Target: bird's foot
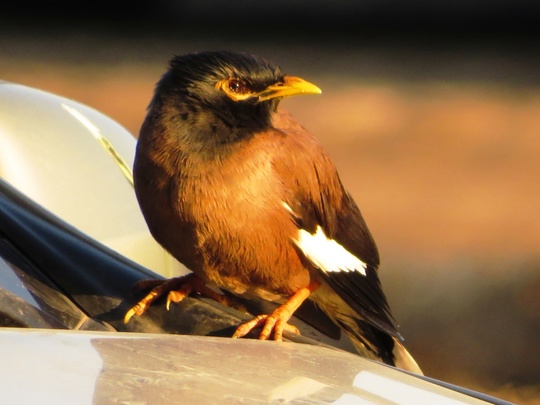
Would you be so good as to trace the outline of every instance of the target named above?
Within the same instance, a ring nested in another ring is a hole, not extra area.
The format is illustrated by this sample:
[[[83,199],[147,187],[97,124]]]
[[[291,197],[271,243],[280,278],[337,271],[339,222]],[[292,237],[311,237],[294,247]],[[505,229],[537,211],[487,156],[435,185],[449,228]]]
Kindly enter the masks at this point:
[[[254,329],[262,326],[263,328],[259,336],[259,340],[267,340],[272,336],[274,341],[283,341],[283,333],[285,329],[296,334],[300,334],[298,328],[293,325],[287,323],[290,316],[281,317],[283,316],[275,313],[277,310],[271,314],[262,314],[245,323],[241,324],[236,330],[232,337],[235,338],[240,338],[246,335]]]
[[[262,330],[259,336],[259,340],[267,340],[271,338],[277,341],[283,341],[283,332],[287,330],[300,335],[299,329],[288,323],[289,320],[301,304],[310,294],[314,287],[310,286],[297,291],[289,300],[275,310],[270,314],[262,314],[245,323],[241,324],[236,330],[232,337],[237,338],[243,337],[256,328],[262,326]]]
[[[128,310],[124,317],[124,323],[128,322],[132,316],[141,316],[155,300],[167,293],[166,307],[169,311],[171,302],[179,303],[185,298],[193,292],[199,293],[218,302],[226,305],[229,304],[227,297],[212,290],[205,285],[204,281],[191,272],[190,274],[165,280],[142,280],[134,285],[134,289],[143,289],[152,288],[148,294],[135,305]]]

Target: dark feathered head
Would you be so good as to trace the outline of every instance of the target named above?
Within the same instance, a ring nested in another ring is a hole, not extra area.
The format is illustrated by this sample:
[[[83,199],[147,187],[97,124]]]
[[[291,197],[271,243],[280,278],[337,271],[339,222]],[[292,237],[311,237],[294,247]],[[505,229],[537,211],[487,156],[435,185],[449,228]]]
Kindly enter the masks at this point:
[[[191,136],[213,143],[223,144],[242,138],[259,130],[265,129],[271,125],[271,114],[276,111],[279,101],[284,97],[299,94],[312,94],[322,92],[317,87],[299,78],[285,75],[280,68],[261,58],[245,53],[221,51],[193,53],[174,57],[170,62],[169,69],[157,84],[155,94],[150,106],[150,110],[158,110],[173,122],[185,122]]]

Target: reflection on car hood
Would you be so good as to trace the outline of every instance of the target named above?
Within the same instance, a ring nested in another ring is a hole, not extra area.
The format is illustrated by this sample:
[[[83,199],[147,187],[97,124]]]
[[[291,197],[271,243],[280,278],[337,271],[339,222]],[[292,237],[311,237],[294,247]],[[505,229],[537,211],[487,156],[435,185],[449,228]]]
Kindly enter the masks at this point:
[[[184,404],[240,403],[259,404],[285,403],[300,404],[480,404],[484,402],[427,382],[343,351],[287,342],[272,342],[196,336],[60,331],[15,328],[0,330],[0,354],[3,363],[10,366],[0,369],[0,387],[4,403],[78,403],[165,403],[171,401]]]

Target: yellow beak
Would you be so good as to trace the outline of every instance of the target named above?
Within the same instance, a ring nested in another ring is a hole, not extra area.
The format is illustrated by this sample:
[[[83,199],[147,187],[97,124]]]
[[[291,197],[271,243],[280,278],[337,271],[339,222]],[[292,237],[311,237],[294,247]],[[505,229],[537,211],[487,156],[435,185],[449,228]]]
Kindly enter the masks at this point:
[[[285,97],[303,94],[318,94],[322,93],[322,90],[313,84],[295,76],[285,76],[283,83],[272,85],[260,92],[252,95],[253,96],[257,96],[259,101],[263,101],[278,97]]]

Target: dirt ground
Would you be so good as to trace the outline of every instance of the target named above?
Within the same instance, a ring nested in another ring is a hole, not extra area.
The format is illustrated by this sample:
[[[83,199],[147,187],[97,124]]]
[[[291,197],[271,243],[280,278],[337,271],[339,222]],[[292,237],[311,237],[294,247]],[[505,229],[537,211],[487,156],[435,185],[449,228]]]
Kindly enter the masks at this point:
[[[325,69],[319,68],[325,60],[340,58],[336,50],[312,63],[295,57],[297,49],[286,51],[251,45],[249,49],[277,61],[290,73],[312,81],[324,90],[322,95],[287,99],[281,103],[321,140],[335,160],[345,184],[358,203],[377,242],[382,257],[381,278],[406,343],[427,375],[494,395],[521,404],[540,404],[540,353],[537,346],[540,329],[540,87],[536,80],[508,80],[517,62],[498,55],[482,60],[458,53],[432,60],[418,58],[418,73],[412,60],[397,62],[409,69],[407,74],[380,68],[396,57],[363,50]],[[37,39],[27,39],[5,48],[0,60],[0,79],[43,89],[84,103],[114,118],[136,136],[157,79],[164,70],[168,56],[192,49],[184,44],[162,44],[159,48],[109,47],[92,58],[92,41],[82,40],[80,45],[87,55],[83,56],[70,41],[58,41],[41,48]]]

